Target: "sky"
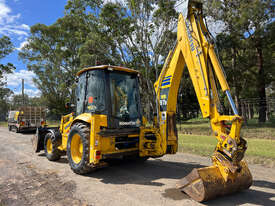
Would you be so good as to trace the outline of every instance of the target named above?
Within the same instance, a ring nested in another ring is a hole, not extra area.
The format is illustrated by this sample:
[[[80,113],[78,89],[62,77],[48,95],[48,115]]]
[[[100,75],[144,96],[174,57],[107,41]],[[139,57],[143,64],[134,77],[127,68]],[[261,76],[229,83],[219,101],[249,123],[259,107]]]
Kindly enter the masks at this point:
[[[9,62],[13,64],[16,68],[15,73],[6,75],[7,83],[7,87],[11,89],[15,94],[21,93],[21,83],[23,78],[25,82],[25,93],[32,97],[40,95],[34,84],[32,80],[34,76],[35,76],[33,72],[27,70],[27,65],[18,59],[18,52],[26,42],[27,39],[30,34],[30,27],[38,23],[49,25],[54,23],[57,19],[63,16],[64,12],[64,8],[66,4],[67,0],[0,0],[0,37],[6,35],[10,37],[12,42],[16,49],[11,54],[4,58],[0,60],[1,64],[5,64]]]
[[[64,8],[66,4],[67,0],[0,0],[0,37],[6,35],[10,37],[16,49],[11,54],[4,58],[0,60],[1,64],[5,64],[9,62],[13,64],[16,68],[15,73],[6,75],[7,87],[11,89],[15,94],[21,94],[21,85],[22,79],[24,79],[25,85],[25,94],[31,97],[40,96],[39,90],[35,86],[32,80],[35,76],[35,75],[32,71],[28,71],[26,65],[23,61],[18,59],[18,53],[23,46],[30,34],[30,27],[38,23],[49,25],[53,24],[57,19],[63,16],[64,12]],[[223,26],[215,24],[211,24],[217,27],[215,28],[210,28],[210,30],[218,31]],[[183,3],[177,6],[176,10],[182,11]],[[104,2],[117,1],[121,1],[119,0],[104,0]]]

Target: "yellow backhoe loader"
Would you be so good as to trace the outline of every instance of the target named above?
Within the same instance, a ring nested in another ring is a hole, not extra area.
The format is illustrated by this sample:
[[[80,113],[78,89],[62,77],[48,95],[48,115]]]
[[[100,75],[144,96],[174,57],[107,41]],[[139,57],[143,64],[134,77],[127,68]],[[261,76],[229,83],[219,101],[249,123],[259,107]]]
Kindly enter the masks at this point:
[[[201,3],[185,1],[185,10],[178,18],[177,40],[175,46],[169,53],[159,77],[155,84],[157,114],[154,118],[154,125],[149,127],[145,126],[146,119],[141,114],[138,79],[139,75],[137,71],[122,67],[105,65],[86,68],[77,73],[78,77],[76,112],[62,117],[60,128],[43,128],[38,130],[33,140],[34,151],[38,152],[44,149],[47,157],[50,161],[58,160],[62,154],[66,154],[72,170],[78,174],[85,174],[95,169],[106,165],[108,159],[120,157],[135,157],[145,160],[150,157],[160,157],[166,154],[176,154],[178,147],[178,140],[176,124],[176,109],[178,90],[185,65],[187,66],[197,97],[203,117],[209,118],[213,133],[217,140],[217,144],[212,158],[213,166],[196,169],[178,182],[177,187],[197,201],[205,201],[223,195],[249,188],[252,183],[252,177],[246,163],[242,160],[247,147],[246,142],[240,135],[242,120],[238,113],[231,96],[224,72],[215,51],[213,40],[204,23]],[[227,96],[234,114],[229,116],[221,114],[216,82]]]

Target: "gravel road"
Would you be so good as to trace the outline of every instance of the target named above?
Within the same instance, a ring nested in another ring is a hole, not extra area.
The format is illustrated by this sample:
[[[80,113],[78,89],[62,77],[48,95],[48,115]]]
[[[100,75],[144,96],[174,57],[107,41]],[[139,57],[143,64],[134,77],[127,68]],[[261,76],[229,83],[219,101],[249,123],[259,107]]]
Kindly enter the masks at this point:
[[[275,205],[275,173],[274,168],[267,168],[260,165],[249,165],[251,171],[254,179],[253,186],[248,190],[232,195],[209,201],[203,204],[198,203],[192,200],[185,195],[174,188],[177,181],[186,175],[194,168],[211,165],[209,158],[202,157],[183,153],[179,153],[175,155],[168,155],[164,157],[155,159],[150,159],[144,163],[116,162],[107,167],[85,176],[76,175],[71,170],[65,157],[56,162],[51,162],[47,160],[43,152],[37,154],[33,153],[30,140],[33,134],[28,133],[20,134],[6,131],[8,129],[0,126],[0,206],[19,205],[56,205],[117,206],[148,205],[149,206],[169,205],[173,206],[182,205]]]

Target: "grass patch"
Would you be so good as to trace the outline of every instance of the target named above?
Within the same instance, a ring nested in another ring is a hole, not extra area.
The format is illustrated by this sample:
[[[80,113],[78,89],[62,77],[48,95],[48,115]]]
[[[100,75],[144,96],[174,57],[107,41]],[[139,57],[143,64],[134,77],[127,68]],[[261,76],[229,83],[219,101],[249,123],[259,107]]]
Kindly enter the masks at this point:
[[[274,118],[269,121],[270,122],[263,123],[259,123],[258,124],[257,119],[248,120],[248,122],[242,126],[241,132],[241,136],[245,138],[271,139],[275,140],[275,120]],[[192,119],[180,124],[177,124],[177,126],[179,133],[183,134],[202,135],[208,136],[212,135],[212,132],[210,127],[210,123],[208,119],[196,118],[198,119]]]
[[[5,121],[0,121],[0,126],[3,127],[7,127],[8,125],[9,124]],[[1,205],[0,204],[0,206],[1,206]]]
[[[194,153],[199,155],[208,156],[212,154],[214,150],[215,146],[217,142],[215,138],[216,137],[207,136],[203,136],[185,135],[179,135],[179,151],[182,152],[187,152]]]
[[[211,156],[213,152],[217,142],[216,138],[213,136],[205,136],[185,135],[181,135],[183,134],[179,135],[179,151],[182,152],[187,152],[204,156]],[[249,161],[250,162],[257,163],[261,163],[272,162],[273,166],[274,165],[275,161],[275,140],[267,139],[247,139],[248,144],[248,148],[246,152],[246,157]]]

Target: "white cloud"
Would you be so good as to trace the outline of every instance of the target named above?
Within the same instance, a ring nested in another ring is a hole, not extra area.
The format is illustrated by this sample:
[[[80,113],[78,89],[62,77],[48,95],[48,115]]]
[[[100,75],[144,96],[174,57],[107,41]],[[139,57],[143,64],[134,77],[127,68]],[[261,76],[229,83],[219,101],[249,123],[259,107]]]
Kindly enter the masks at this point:
[[[29,26],[25,24],[21,24],[21,27],[27,30],[30,30],[30,27]]]
[[[0,0],[0,34],[3,35],[13,35],[24,36],[28,36],[28,32],[30,29],[30,27],[28,25],[24,24],[20,24],[16,21],[21,17],[21,13],[15,14],[14,15],[10,7],[7,5],[5,0]]]
[[[115,3],[119,3],[123,5],[127,5],[126,4],[125,0],[103,0],[103,4],[110,3],[110,2]]]
[[[212,18],[211,17],[207,17],[206,19],[208,26],[208,28],[212,35],[215,37],[219,34],[225,30],[226,26],[224,22],[220,21],[216,21]]]
[[[16,87],[20,86],[22,82],[22,79],[24,79],[24,82],[25,84],[35,88],[35,86],[33,82],[33,77],[34,79],[35,75],[32,71],[23,70],[18,71],[20,72],[15,72],[11,74],[6,74],[5,77],[7,80],[7,86]]]
[[[35,90],[29,89],[25,89],[25,93],[30,97],[37,97],[41,96],[41,92],[37,89]]]
[[[225,27],[225,26],[224,22],[220,21],[216,21],[212,18],[211,17],[207,17],[206,20],[208,25],[207,25],[209,30],[214,37],[218,34],[224,31]],[[185,4],[184,3],[185,2],[179,3],[175,10],[182,13],[184,9]]]
[[[24,94],[28,95],[30,97],[37,97],[41,96],[41,92],[37,89],[24,89]],[[14,91],[14,94],[16,95],[20,95],[23,93],[20,91]]]
[[[22,89],[21,83],[22,85],[22,79],[24,79],[24,83],[25,87],[24,92],[26,94],[30,97],[37,97],[41,95],[41,93],[35,86],[33,82],[33,77],[34,79],[35,75],[32,71],[23,70],[18,71],[20,72],[15,72],[11,74],[6,74],[5,77],[7,84],[8,87],[12,87],[15,89],[12,89],[14,93],[14,94],[19,95],[17,94],[22,94],[21,87]]]
[[[5,5],[5,1],[4,0],[0,0],[0,24],[4,24],[2,23],[6,20],[4,19],[7,19],[8,15],[11,11],[11,9]]]
[[[19,47],[15,49],[17,49],[19,51],[26,45],[28,44],[28,41],[26,40],[22,42],[21,42]]]
[[[123,0],[103,0],[103,3],[107,3],[111,2],[115,3],[116,2],[123,2]]]

